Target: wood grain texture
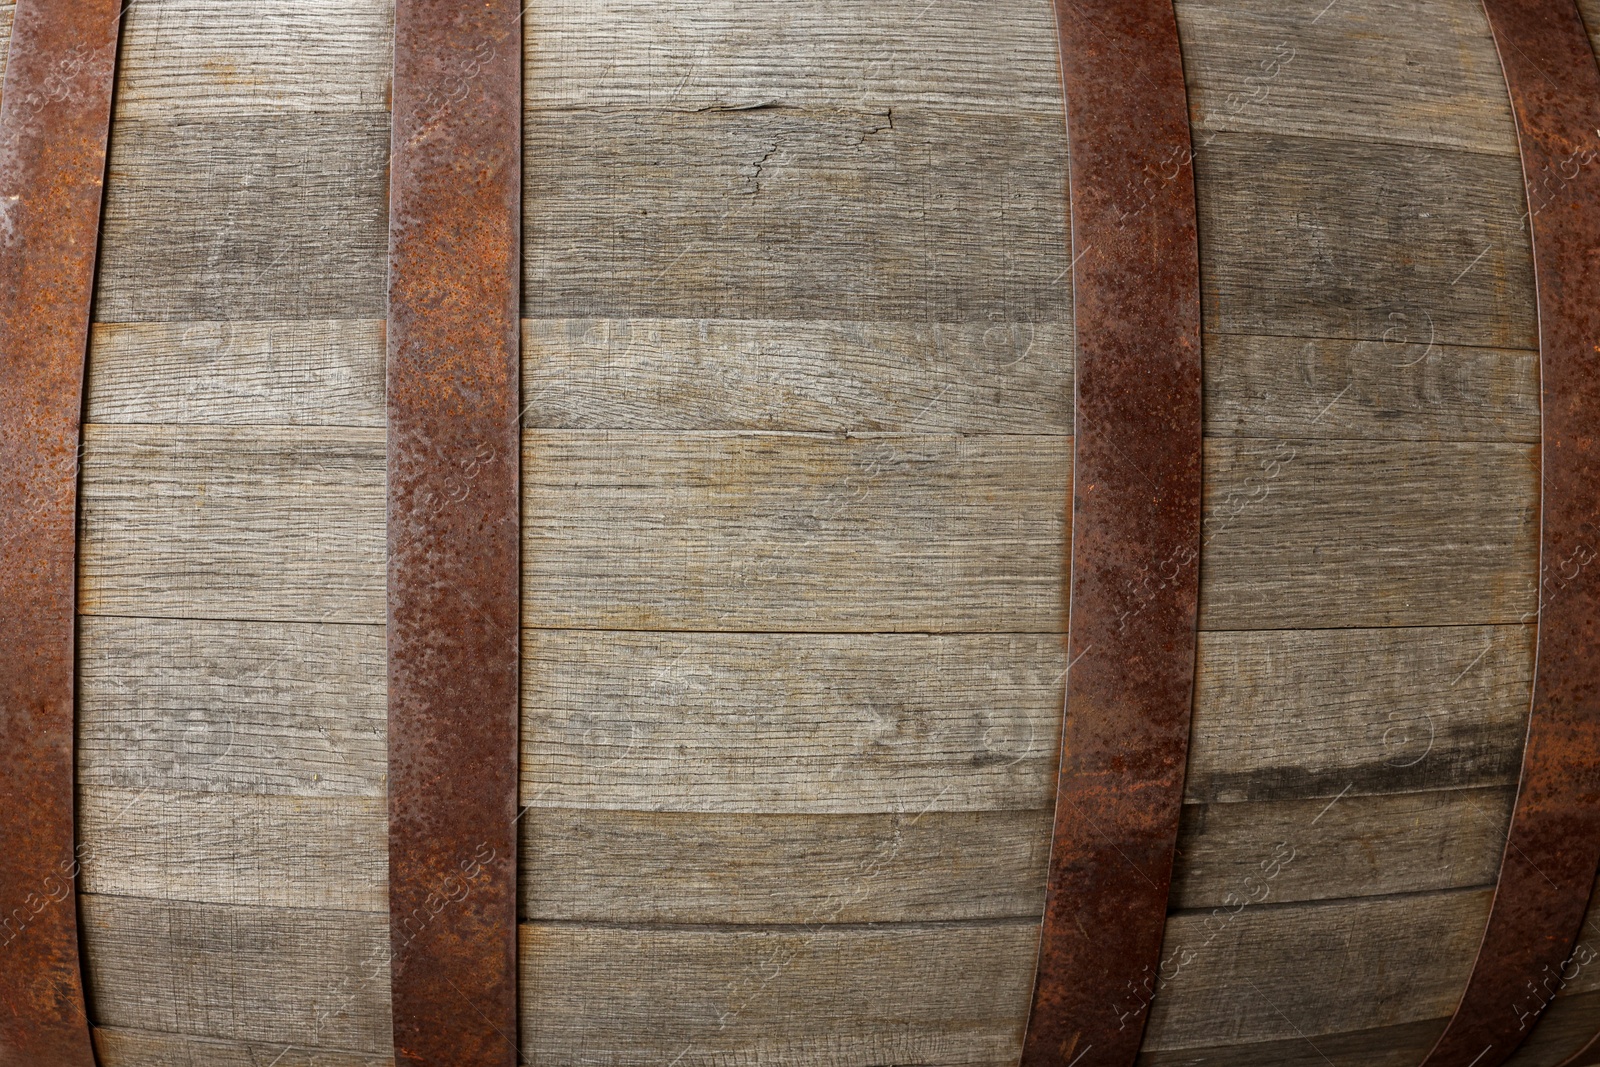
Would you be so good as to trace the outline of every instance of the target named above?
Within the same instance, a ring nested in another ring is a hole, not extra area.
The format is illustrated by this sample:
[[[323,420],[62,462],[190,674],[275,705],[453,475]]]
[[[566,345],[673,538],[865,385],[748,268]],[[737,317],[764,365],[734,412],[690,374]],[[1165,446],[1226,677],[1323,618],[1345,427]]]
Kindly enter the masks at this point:
[[[9,51],[16,4],[12,2],[0,3],[0,80],[2,82]]]
[[[532,630],[525,640],[522,804],[538,807],[668,811],[800,813],[894,812],[909,817],[923,811],[1041,809],[1050,806],[1049,774],[1058,744],[1062,676],[1066,665],[1060,635],[615,633]]]
[[[1199,214],[1206,333],[1325,337],[1537,350],[1530,243],[1520,223],[1526,205],[1517,157],[1278,135],[1221,133],[1197,154],[1194,166]]]
[[[524,211],[527,240],[524,258],[524,315],[534,318],[752,318],[930,322],[979,321],[1065,322],[1071,319],[1064,196],[1065,128],[1060,112],[981,115],[882,106],[827,109],[768,106],[737,111],[596,113],[541,112],[526,124]]]
[[[1447,1020],[1440,1018],[1362,1031],[1317,1035],[1315,1040],[1298,1036],[1284,1040],[1218,1047],[1142,1052],[1137,1061],[1137,1067],[1413,1067],[1426,1053],[1443,1029]]]
[[[378,427],[384,426],[384,359],[383,322],[372,320],[224,322],[97,323],[92,330],[87,383],[87,419],[100,424],[219,425],[253,426],[306,425]]]
[[[1002,1063],[1016,1055],[1037,933],[1037,922],[1004,921],[995,923],[727,930],[532,924],[522,926],[523,1048],[529,1062],[593,1062],[621,1067],[627,1065],[795,1064],[840,1067],[845,1065]]]
[[[521,843],[529,862],[521,883],[523,914],[533,920],[645,924],[830,924],[920,922],[999,918],[1036,919],[1042,907],[1049,820],[1049,811],[934,811],[859,815],[741,814],[538,808],[524,815]]]
[[[1233,907],[1241,900],[1280,903],[1492,886],[1496,880],[1514,789],[1503,787],[1464,791],[1449,791],[1239,804],[1185,805],[1170,897],[1174,909]]]
[[[1408,792],[1512,785],[1517,781],[1532,684],[1534,639],[1533,626],[1461,627],[1238,632],[1202,634],[1186,788],[1187,799],[1199,803]]]
[[[78,809],[82,892],[102,895],[180,901],[387,913],[387,813],[383,797],[295,797],[82,787],[79,792]]]
[[[1049,4],[1035,0],[960,0],[928,6],[924,0],[892,0],[867,6],[830,0],[802,5],[766,0],[743,4],[722,0],[602,0],[596,3],[558,0],[531,8],[525,25],[524,94],[530,123],[542,121],[541,111],[561,109],[735,111],[761,106],[802,107],[825,105],[883,104],[1002,114],[1022,110],[1061,114],[1054,31]]]
[[[1201,571],[1200,627],[1206,630],[1501,623],[1515,622],[1536,609],[1537,537],[1537,448],[1519,444],[1236,440],[1206,443],[1206,514]]]
[[[548,429],[867,431],[876,432],[1072,434],[1072,332],[1068,323],[901,323],[804,321],[535,319],[522,322],[524,426]]]
[[[540,431],[523,439],[524,623],[536,627],[715,630],[910,631],[1061,631],[1062,557],[1066,521],[1063,489],[1070,466],[1070,437],[904,435],[860,437],[736,434],[580,434]]]
[[[380,623],[384,617],[384,439],[381,431],[359,429],[86,426],[81,494],[80,611],[92,615]]]
[[[387,223],[385,198],[389,131],[387,113],[334,111],[226,118],[184,123],[117,117],[109,162],[94,319],[101,322],[379,318],[384,310]]]
[[[152,1031],[303,1048],[331,1048],[386,1055],[390,1054],[387,917],[381,913],[272,908],[85,895],[81,897],[84,934],[91,948],[86,961],[94,1022],[103,1027]]]
[[[1338,3],[1285,4],[1262,0],[1223,4],[1200,0],[1181,0],[1175,5],[1183,42],[1191,117],[1197,145],[1224,130],[1459,148],[1515,156],[1516,146],[1505,85],[1482,6],[1450,0],[1342,0]]]
[[[356,1052],[250,1043],[119,1028],[96,1028],[93,1034],[96,1051],[101,1067],[279,1067],[393,1067],[392,1057]]]
[[[1538,358],[1535,352],[1428,344],[1426,336],[1409,343],[1397,332],[1387,341],[1216,334],[1206,338],[1205,391],[1207,437],[1262,437],[1385,440],[1537,442],[1539,434]]]
[[[247,11],[224,0],[141,0],[127,7],[118,88],[118,120],[156,119],[185,124],[224,116],[386,110],[392,55],[392,4],[377,0],[298,0],[294,5]]]
[[[1487,916],[1490,890],[1484,889],[1308,904],[1243,906],[1174,914],[1168,919],[1160,984],[1151,1007],[1144,1049],[1160,1051],[1276,1041],[1381,1028],[1447,1016],[1459,997]]]
[[[145,789],[311,797],[352,796],[383,798],[386,760],[385,635],[382,626],[121,618],[84,615],[79,624],[78,780],[82,787],[139,791]]]

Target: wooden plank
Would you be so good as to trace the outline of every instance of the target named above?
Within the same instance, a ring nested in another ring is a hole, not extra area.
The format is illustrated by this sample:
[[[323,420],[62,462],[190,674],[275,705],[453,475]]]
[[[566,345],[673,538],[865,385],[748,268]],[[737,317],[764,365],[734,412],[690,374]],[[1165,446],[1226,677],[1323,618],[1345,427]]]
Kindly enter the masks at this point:
[[[971,115],[878,106],[827,110],[766,107],[739,111],[591,113],[547,112],[526,124],[524,315],[535,318],[749,318],[914,321],[1066,322],[1071,318],[1067,280],[1065,122],[1060,112]]]
[[[86,615],[79,618],[78,782],[86,788],[190,790],[260,795],[384,797],[386,764],[385,633],[382,626],[138,619]]]
[[[1160,983],[1151,1008],[1144,1049],[1158,1051],[1277,1041],[1393,1026],[1447,1016],[1460,995],[1487,916],[1491,890],[1481,889],[1310,904],[1241,906],[1175,914],[1168,919]]]
[[[1259,0],[1224,5],[1204,0],[1181,0],[1175,5],[1183,40],[1191,113],[1197,144],[1219,131],[1250,131],[1353,140],[1445,146],[1515,156],[1516,146],[1512,117],[1492,38],[1481,5],[1448,0],[1343,0],[1336,4],[1285,4]]]
[[[255,1044],[137,1030],[99,1027],[94,1030],[95,1048],[101,1067],[394,1067],[390,1056],[314,1048]]]
[[[1036,917],[1041,913],[1049,842],[1049,811],[918,812],[862,815],[738,814],[540,808],[523,816],[521,844],[525,867],[521,883],[523,914],[533,920],[628,923],[770,923],[807,925]]]
[[[1536,608],[1538,448],[1520,444],[1213,440],[1206,447],[1206,523],[1201,568],[1201,626],[1202,630],[1503,623],[1515,622]]]
[[[1072,335],[1069,323],[916,323],[684,320],[535,319],[522,322],[524,426],[544,429],[749,430],[1072,434]]]
[[[1530,244],[1520,219],[1527,209],[1517,157],[1276,135],[1223,133],[1198,153],[1195,163],[1207,332],[1349,338],[1534,350],[1537,346]]]
[[[86,425],[81,499],[80,608],[83,614],[378,623],[384,619],[384,435],[367,429],[119,427]]]
[[[1483,348],[1407,342],[1397,332],[1389,342],[1216,334],[1206,337],[1205,391],[1206,435],[1212,437],[1269,437],[1455,441],[1498,441],[1537,442],[1540,433],[1537,353]]]
[[[380,427],[384,425],[384,345],[382,320],[322,320],[318,321],[98,323],[92,330],[87,386],[88,421],[104,424],[314,425]]]
[[[383,797],[321,798],[79,787],[78,819],[82,888],[85,893],[164,900],[387,913],[387,811]]]
[[[390,1054],[390,1023],[388,1003],[388,922],[383,914],[145,900],[85,894],[81,899],[85,955],[97,1025],[118,1029],[146,1030],[305,1048],[324,1047],[385,1055]]]
[[[1534,627],[1459,627],[1202,634],[1186,789],[1187,799],[1198,802],[1286,799],[1513,785],[1517,779],[1531,693]]]
[[[936,107],[1003,114],[1029,109],[1061,116],[1061,97],[1051,7],[1040,0],[955,0],[929,6],[925,0],[892,0],[870,5],[831,3],[796,5],[770,0],[750,2],[677,0],[554,0],[531,8],[526,21],[524,98],[528,109],[742,110],[760,106],[795,107],[880,105]]]
[[[1061,632],[1065,486],[1069,483],[1071,438],[997,435],[975,438],[922,435],[835,437],[764,434],[581,434],[551,431],[524,436],[524,623],[535,627],[724,630]]]
[[[1317,1035],[1315,1040],[1297,1036],[1286,1040],[1237,1045],[1141,1053],[1136,1067],[1415,1067],[1443,1030],[1446,1020],[1440,1018],[1349,1033]]]
[[[297,0],[297,4],[246,12],[227,0],[138,0],[125,14],[117,100],[119,127],[122,120],[149,119],[188,123],[228,115],[386,110],[392,55],[392,4],[377,0]]]
[[[95,314],[96,321],[227,320],[378,318],[384,314],[387,225],[385,196],[389,130],[387,112],[329,112],[233,118],[179,124],[118,118],[109,163]]]
[[[15,10],[15,0],[8,2],[0,3],[0,81],[3,81],[6,62],[9,55],[10,43]]]
[[[647,633],[531,631],[524,649],[523,805],[658,811],[827,813],[894,812],[908,818],[924,811],[1046,809],[1051,805],[1065,659],[1060,635],[1001,634],[989,636]]]
[[[1239,901],[1281,903],[1489,886],[1495,882],[1515,791],[1510,786],[1465,791],[1446,791],[1256,803],[1185,805],[1171,895],[1172,907],[1189,909],[1236,906]]]
[[[796,1064],[836,1067],[850,1065],[999,1063],[1015,1058],[1031,980],[1038,921],[1003,923],[721,930],[533,924],[522,926],[523,1045],[528,1061],[628,1065]]]

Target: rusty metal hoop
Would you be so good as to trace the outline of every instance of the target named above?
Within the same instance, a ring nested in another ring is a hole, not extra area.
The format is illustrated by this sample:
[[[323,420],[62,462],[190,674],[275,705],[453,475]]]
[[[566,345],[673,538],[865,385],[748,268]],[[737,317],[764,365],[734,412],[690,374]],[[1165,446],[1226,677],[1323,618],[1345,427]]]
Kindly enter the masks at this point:
[[[1194,681],[1201,516],[1201,355],[1198,244],[1186,87],[1172,0],[1056,1],[1070,144],[1074,315],[1077,350],[1068,667],[1053,843],[1034,995],[1021,1058],[1026,1067],[1125,1067],[1135,1060],[1155,986],[1182,798]]]
[[[389,300],[387,323],[389,818],[392,1000],[396,1063],[421,1067],[503,1067],[518,1062],[516,860],[519,650],[519,300],[521,180],[521,10],[513,0],[399,0],[396,8],[390,203]]]
[[[1600,858],[1600,587],[1593,576],[1600,519],[1600,268],[1593,251],[1600,245],[1600,71],[1575,0],[1484,0],[1512,103],[1528,197],[1539,315],[1542,433],[1540,576],[1536,668],[1521,778],[1489,919],[1464,995],[1424,1067],[1497,1067],[1530,1033],[1549,999],[1536,993],[1546,972],[1560,974],[1579,933]]]
[[[74,779],[76,517],[83,381],[121,17],[120,0],[18,0],[0,104],[0,407],[0,605],[5,651],[0,660],[0,797],[7,862],[0,866],[0,908],[4,908],[4,946],[0,951],[0,1061],[38,1067],[92,1067],[94,1060],[84,999],[77,920]]]

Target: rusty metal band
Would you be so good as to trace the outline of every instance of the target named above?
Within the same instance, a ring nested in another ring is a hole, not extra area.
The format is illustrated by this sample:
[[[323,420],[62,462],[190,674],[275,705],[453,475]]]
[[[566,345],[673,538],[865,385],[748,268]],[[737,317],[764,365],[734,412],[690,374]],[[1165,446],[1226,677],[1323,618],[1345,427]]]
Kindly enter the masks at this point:
[[[76,513],[82,391],[121,14],[118,0],[18,0],[0,104],[0,646],[0,845],[0,1064],[33,1067],[92,1067],[94,1062],[84,1001],[75,891],[74,778]]]
[[[1076,374],[1071,566],[1065,709],[1051,858],[1034,996],[1022,1054],[1024,1067],[1106,1067],[1133,1064],[1155,988],[1181,804],[1194,682],[1201,513],[1201,371],[1200,290],[1191,143],[1185,82],[1172,0],[1057,0],[1056,7],[1069,136]]]
[[[389,302],[387,319],[389,836],[393,1023],[396,1063],[416,1067],[507,1067],[518,1062],[516,884],[519,645],[519,303],[521,172],[521,14],[514,0],[399,0],[396,6],[390,194]]]
[[[1542,422],[1540,578],[1536,668],[1521,778],[1488,923],[1463,998],[1425,1063],[1430,1067],[1494,1067],[1506,1060],[1530,1032],[1547,1003],[1548,977],[1561,974],[1576,942],[1600,859],[1600,586],[1595,580],[1596,535],[1600,530],[1600,258],[1600,71],[1574,0],[1484,0],[1515,114],[1528,198],[1538,303]]]

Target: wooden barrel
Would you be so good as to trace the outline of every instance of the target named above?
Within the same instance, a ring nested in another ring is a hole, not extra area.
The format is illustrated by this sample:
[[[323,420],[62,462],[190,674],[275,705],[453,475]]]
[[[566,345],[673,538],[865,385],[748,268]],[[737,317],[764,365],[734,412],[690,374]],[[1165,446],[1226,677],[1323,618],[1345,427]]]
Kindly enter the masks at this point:
[[[1068,147],[1055,16],[1049,0],[536,0],[523,17],[522,620],[519,990],[522,1062],[546,1065],[993,1065],[1017,1062],[1034,985],[1060,761],[1074,422],[1074,314]],[[1490,25],[1478,0],[1177,0],[1194,153],[1203,336],[1204,509],[1194,710],[1159,984],[1102,992],[1148,1018],[1139,1064],[1420,1064],[1462,996],[1490,911],[1528,730],[1539,579],[1539,320],[1516,125]],[[80,931],[89,1020],[102,1067],[360,1067],[392,1063],[386,797],[385,334],[393,0],[137,0],[123,18],[88,369],[80,500],[77,771]],[[1600,968],[1582,968],[1506,1009],[1555,1001],[1513,1063],[1555,1065],[1600,1030]]]

